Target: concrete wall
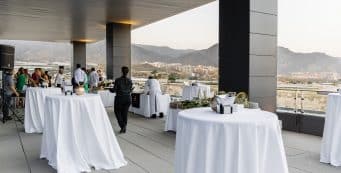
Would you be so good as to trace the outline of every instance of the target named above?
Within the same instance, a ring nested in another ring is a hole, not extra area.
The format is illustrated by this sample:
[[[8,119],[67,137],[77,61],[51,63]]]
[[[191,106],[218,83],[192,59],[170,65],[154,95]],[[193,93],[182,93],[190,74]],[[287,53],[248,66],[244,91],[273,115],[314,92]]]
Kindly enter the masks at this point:
[[[76,41],[72,42],[73,46],[73,50],[72,67],[72,73],[73,71],[76,67],[77,64],[81,64],[82,67],[86,67],[86,43],[84,42],[79,42]]]
[[[106,39],[107,61],[106,69],[107,73],[107,78],[109,79],[113,79],[117,78],[121,76],[121,67],[124,66],[131,68],[131,25],[127,24],[109,23],[106,28],[107,30]]]
[[[277,77],[277,0],[251,0],[250,3],[250,59],[249,69],[250,71],[249,86],[249,95],[251,101],[259,102],[263,109],[274,112],[276,109],[276,99]]]

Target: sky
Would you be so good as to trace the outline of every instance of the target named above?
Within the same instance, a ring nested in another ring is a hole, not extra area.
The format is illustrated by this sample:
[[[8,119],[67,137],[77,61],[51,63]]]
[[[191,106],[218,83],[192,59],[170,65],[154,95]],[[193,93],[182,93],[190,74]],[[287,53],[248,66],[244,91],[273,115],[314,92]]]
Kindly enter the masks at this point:
[[[132,43],[143,44],[162,46],[167,46],[172,48],[181,49],[205,49],[217,43],[218,41],[218,17],[219,13],[218,8],[218,3],[216,0],[215,2],[196,8],[174,16],[140,28],[138,28],[132,31]]]
[[[286,47],[294,51],[301,52],[323,52],[333,56],[341,57],[341,0],[278,0],[278,45]],[[218,8],[218,1],[214,2],[163,20],[141,28],[135,29],[132,33],[132,43],[166,46],[179,49],[204,49],[209,47],[218,42],[218,17],[219,13]]]
[[[341,57],[341,0],[279,0],[278,8],[278,44],[281,46],[287,47],[295,51],[304,52],[323,52],[333,56]]]

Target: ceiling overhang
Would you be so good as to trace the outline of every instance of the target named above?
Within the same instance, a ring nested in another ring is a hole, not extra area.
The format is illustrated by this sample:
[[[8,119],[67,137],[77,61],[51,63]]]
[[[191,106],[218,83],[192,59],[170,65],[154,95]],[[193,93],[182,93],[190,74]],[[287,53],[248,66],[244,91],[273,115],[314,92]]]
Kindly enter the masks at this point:
[[[0,39],[19,40],[46,41],[58,42],[79,41],[86,40],[97,41],[105,38],[106,23],[113,22],[128,24],[132,24],[132,29],[140,27],[200,6],[215,0],[0,0]]]

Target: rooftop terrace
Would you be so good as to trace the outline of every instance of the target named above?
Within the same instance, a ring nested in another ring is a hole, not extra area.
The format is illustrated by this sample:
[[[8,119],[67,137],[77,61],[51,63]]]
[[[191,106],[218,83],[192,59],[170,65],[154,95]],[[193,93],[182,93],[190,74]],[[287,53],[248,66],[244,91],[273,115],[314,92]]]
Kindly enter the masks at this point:
[[[128,126],[128,130],[126,134],[117,134],[117,138],[124,154],[129,163],[129,165],[118,170],[106,171],[92,171],[95,173],[102,173],[106,172],[117,173],[174,173],[173,169],[175,144],[175,133],[167,132],[163,132],[164,126],[164,120],[160,119],[146,119],[136,115],[130,115]],[[22,126],[18,123],[23,142],[24,149],[28,157],[28,162],[26,162],[16,131],[15,123],[13,121],[0,125],[0,168],[2,173],[28,173],[28,166],[31,167],[32,173],[55,173],[56,171],[48,165],[47,161],[39,159],[41,136],[40,134],[24,134]],[[340,173],[341,168],[333,167],[327,164],[323,164],[319,162],[319,156],[321,137],[314,136],[283,131],[283,135],[290,173]],[[112,109],[107,109],[115,132],[119,129]]]

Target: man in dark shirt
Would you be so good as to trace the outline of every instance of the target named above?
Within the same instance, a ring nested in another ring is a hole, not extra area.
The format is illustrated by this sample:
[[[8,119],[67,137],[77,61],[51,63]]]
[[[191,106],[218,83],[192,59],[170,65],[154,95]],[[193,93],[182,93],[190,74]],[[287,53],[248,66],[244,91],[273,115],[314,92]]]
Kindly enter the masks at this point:
[[[121,128],[120,133],[125,133],[126,131],[127,121],[128,111],[131,104],[131,93],[133,89],[132,85],[132,81],[127,76],[129,72],[129,68],[124,66],[123,68],[122,66],[122,75],[121,77],[116,79],[114,84],[114,88],[109,91],[113,92],[117,93],[116,94],[114,106],[116,118],[120,127]]]

